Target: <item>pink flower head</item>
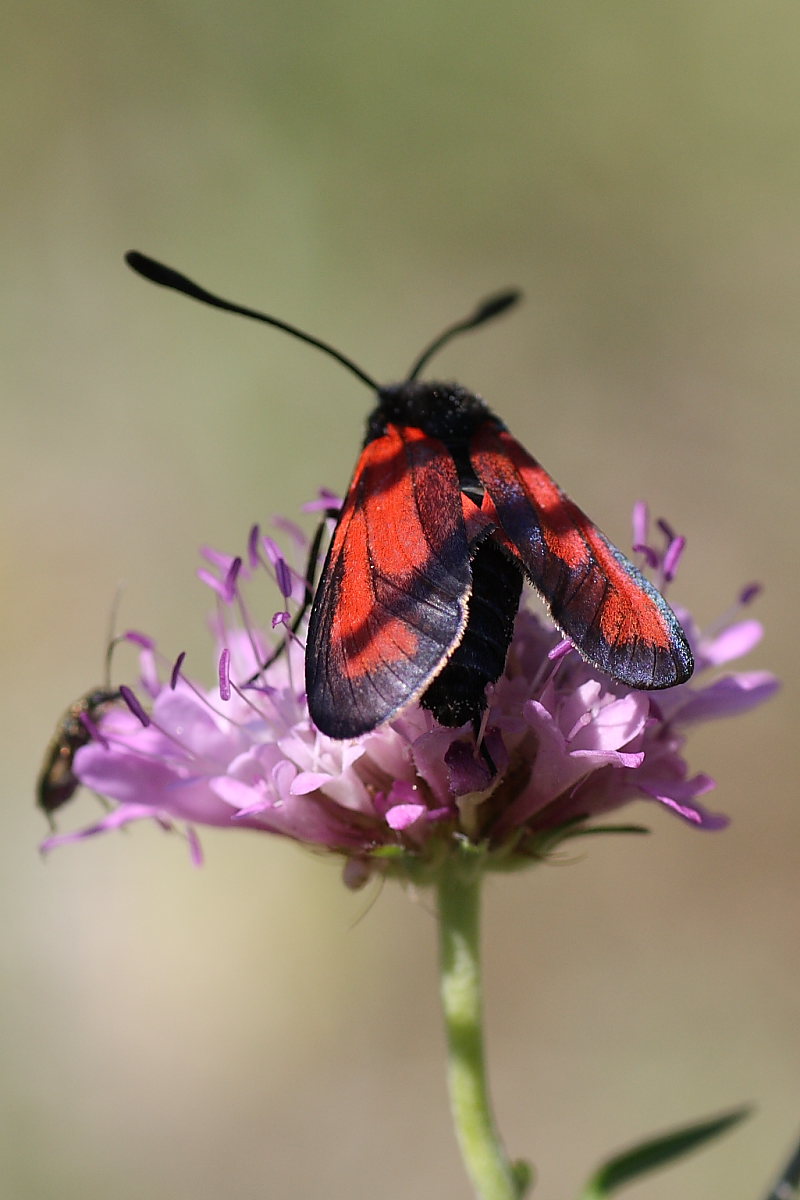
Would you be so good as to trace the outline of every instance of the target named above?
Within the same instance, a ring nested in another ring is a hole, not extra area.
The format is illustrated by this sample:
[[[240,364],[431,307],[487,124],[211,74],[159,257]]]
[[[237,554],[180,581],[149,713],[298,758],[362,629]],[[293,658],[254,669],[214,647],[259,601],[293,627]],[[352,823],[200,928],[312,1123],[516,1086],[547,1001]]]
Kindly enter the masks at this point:
[[[204,551],[208,565],[198,574],[215,593],[217,686],[208,690],[184,671],[184,659],[161,659],[152,640],[134,632],[125,636],[140,648],[140,681],[102,714],[87,743],[75,752],[74,777],[113,803],[112,810],[89,828],[48,838],[46,849],[146,818],[187,833],[194,856],[199,854],[195,829],[202,825],[278,834],[346,856],[346,880],[355,886],[376,869],[411,872],[421,878],[453,842],[468,840],[486,850],[488,863],[537,857],[557,840],[585,829],[588,822],[638,798],[657,803],[698,829],[721,829],[728,819],[707,810],[699,800],[715,785],[706,774],[690,775],[682,753],[688,727],[698,721],[745,712],[773,694],[778,682],[767,671],[721,672],[717,669],[750,650],[762,636],[760,624],[739,614],[757,592],[752,586],[713,632],[700,633],[687,613],[677,610],[696,657],[692,681],[661,693],[626,690],[585,663],[542,614],[520,609],[504,673],[491,690],[483,735],[485,751],[476,746],[471,728],[445,729],[419,705],[410,705],[388,724],[353,741],[336,741],[319,733],[310,720],[304,694],[303,624],[294,632],[291,619],[304,597],[303,550],[295,525],[276,523],[291,545],[286,554],[255,526],[241,557]],[[662,590],[674,576],[685,543],[662,521],[658,546],[650,543],[645,506],[634,513],[634,546]],[[264,571],[272,578],[279,610],[273,621],[253,622],[243,593]]]

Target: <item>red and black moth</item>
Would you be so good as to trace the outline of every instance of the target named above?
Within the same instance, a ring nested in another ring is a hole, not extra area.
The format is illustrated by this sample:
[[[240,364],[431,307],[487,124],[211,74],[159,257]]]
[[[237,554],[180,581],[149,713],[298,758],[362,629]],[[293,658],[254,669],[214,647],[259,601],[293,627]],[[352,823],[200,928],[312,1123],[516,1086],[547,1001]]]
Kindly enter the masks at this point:
[[[280,320],[221,299],[170,269],[134,251],[126,257],[130,267],[147,278],[209,304],[275,325],[334,356],[378,394],[360,455],[339,515],[311,608],[306,647],[306,683],[310,715],[318,729],[335,739],[353,738],[379,727],[416,700],[444,726],[457,727],[470,721],[477,733],[486,703],[486,688],[503,673],[524,578],[540,592],[554,622],[588,662],[620,683],[636,689],[664,689],[686,681],[694,670],[690,648],[677,618],[658,591],[567,496],[478,396],[454,383],[420,381],[418,376],[435,351],[455,334],[474,327],[509,308],[520,295],[509,290],[484,302],[471,316],[447,329],[423,352],[403,383],[381,386],[342,353]]]

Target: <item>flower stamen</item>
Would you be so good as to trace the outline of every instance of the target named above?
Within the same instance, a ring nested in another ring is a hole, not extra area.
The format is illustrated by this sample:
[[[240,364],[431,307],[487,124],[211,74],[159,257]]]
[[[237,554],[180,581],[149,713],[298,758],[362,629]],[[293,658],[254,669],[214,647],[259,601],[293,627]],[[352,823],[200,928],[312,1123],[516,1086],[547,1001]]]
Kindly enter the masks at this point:
[[[227,647],[222,650],[219,658],[218,671],[220,698],[225,702],[230,700],[231,693],[230,670],[230,651]]]
[[[151,718],[138,700],[135,694],[129,686],[122,684],[119,690],[121,697],[132,713],[140,722],[144,729],[151,725]]]
[[[170,688],[173,692],[177,685],[178,680],[182,677],[182,666],[186,656],[186,651],[181,651],[177,657],[172,668],[170,676]]]

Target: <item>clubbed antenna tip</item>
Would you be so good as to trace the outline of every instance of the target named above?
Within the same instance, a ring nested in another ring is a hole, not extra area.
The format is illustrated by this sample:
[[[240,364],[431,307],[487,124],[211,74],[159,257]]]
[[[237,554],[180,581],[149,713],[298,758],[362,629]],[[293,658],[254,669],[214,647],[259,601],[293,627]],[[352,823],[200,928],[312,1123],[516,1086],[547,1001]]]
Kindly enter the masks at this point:
[[[515,288],[509,288],[487,298],[478,306],[473,318],[473,325],[478,325],[506,311],[522,300],[522,291]]]
[[[409,382],[415,380],[434,354],[455,336],[463,332],[470,330],[503,313],[516,304],[521,298],[522,294],[519,289],[509,288],[484,299],[470,316],[445,329],[422,353],[415,362],[407,378]]]

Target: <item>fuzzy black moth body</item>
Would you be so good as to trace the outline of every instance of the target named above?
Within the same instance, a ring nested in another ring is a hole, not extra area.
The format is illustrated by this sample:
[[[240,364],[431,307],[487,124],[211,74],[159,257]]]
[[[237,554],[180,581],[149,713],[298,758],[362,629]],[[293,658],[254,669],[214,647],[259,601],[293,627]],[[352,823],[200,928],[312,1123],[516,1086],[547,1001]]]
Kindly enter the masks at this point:
[[[420,702],[443,726],[458,727],[470,721],[475,728],[486,705],[486,689],[488,684],[496,682],[504,670],[522,590],[523,576],[519,567],[490,539],[479,545],[471,561],[472,585],[467,608],[467,624],[462,638],[443,667],[420,697]]]

